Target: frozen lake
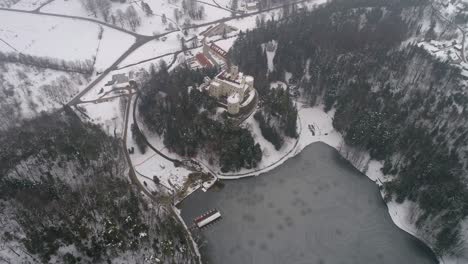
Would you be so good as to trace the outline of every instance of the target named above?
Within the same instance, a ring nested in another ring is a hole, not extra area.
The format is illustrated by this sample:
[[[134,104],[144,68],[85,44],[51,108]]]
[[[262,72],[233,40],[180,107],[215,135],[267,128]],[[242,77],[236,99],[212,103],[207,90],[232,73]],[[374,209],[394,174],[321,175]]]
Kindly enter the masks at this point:
[[[229,264],[247,264],[251,263],[264,264],[313,264],[352,264],[374,263],[385,264],[418,263],[438,263],[431,250],[418,240],[395,226],[390,217],[376,185],[344,160],[334,149],[322,143],[314,143],[297,156],[289,160],[275,170],[257,177],[233,181],[224,181],[225,186],[222,190],[206,192],[198,191],[191,195],[180,205],[182,215],[188,226],[192,225],[193,218],[211,209],[217,208],[223,216],[222,220],[200,232],[194,231],[195,236],[199,236],[204,263]]]

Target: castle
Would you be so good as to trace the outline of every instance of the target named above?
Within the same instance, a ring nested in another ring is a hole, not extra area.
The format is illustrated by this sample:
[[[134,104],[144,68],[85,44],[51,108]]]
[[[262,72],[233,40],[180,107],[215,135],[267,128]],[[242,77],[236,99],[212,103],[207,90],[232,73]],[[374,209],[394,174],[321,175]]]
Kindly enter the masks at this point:
[[[212,80],[207,79],[206,82],[210,83],[204,88],[208,90],[209,95],[219,99],[223,97],[227,97],[227,101],[226,105],[228,113],[232,115],[237,115],[243,106],[250,104],[255,94],[254,87],[254,78],[251,76],[245,75],[241,72],[239,72],[238,67],[233,65],[228,69],[222,71]]]
[[[239,72],[238,66],[233,65],[229,66],[228,52],[208,39],[211,36],[228,33],[237,29],[222,23],[209,29],[201,34],[203,46],[202,51],[192,58],[189,62],[190,68],[209,68],[214,67],[223,69],[212,81],[209,77],[205,77],[204,84],[198,88],[207,91],[209,95],[218,99],[218,103],[227,109],[228,113],[233,116],[239,115],[244,112],[252,110],[255,106],[257,101],[257,96],[254,87],[254,78]]]

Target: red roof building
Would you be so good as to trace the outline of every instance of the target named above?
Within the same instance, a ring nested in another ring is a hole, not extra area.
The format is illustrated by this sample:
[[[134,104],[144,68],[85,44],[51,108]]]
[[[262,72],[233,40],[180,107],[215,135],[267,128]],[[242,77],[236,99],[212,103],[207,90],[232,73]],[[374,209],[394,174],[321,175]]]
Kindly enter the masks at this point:
[[[201,53],[198,53],[196,56],[196,58],[198,62],[202,67],[206,68],[213,67],[212,63],[211,63],[205,55]]]

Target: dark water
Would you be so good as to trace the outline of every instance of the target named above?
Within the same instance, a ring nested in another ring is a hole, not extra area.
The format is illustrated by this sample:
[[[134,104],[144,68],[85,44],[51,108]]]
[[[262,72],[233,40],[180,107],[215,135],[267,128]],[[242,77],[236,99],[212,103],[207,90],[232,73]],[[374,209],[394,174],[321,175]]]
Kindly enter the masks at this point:
[[[422,243],[394,225],[381,198],[376,185],[341,158],[335,150],[324,144],[317,143],[305,149],[302,153],[271,172],[258,177],[234,181],[225,181],[225,187],[221,191],[197,192],[190,196],[180,205],[183,217],[189,226],[193,218],[210,209],[216,208],[223,214],[223,219],[206,229],[196,233],[203,242],[199,242],[205,263],[234,264],[247,264],[251,263],[268,264],[303,264],[380,263],[384,264],[427,263],[438,263],[433,253]]]

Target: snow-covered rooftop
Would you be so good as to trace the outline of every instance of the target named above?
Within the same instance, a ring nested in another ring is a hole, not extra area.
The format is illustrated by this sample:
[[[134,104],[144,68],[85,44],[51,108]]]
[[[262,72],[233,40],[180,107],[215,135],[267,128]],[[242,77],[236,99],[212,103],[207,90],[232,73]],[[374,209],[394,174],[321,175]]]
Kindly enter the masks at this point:
[[[227,102],[230,104],[234,104],[239,103],[240,99],[240,97],[238,93],[233,93],[235,94],[231,94],[227,99]]]

